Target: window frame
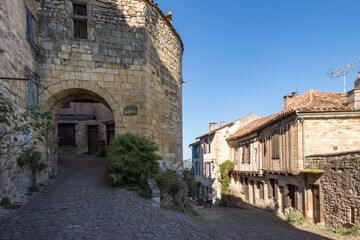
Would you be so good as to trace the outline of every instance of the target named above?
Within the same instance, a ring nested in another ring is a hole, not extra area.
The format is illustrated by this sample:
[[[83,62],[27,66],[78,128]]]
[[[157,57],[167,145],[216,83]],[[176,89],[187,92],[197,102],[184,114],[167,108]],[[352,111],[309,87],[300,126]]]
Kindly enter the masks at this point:
[[[70,3],[72,4],[72,11],[71,16],[73,23],[73,38],[75,39],[79,39],[88,40],[89,38],[89,33],[88,29],[89,25],[88,23],[89,21],[89,8],[88,3],[84,3],[75,1]],[[75,13],[75,6],[79,7],[81,6],[85,7],[85,15]],[[84,29],[84,36],[81,36],[79,28],[82,24],[85,24],[86,25]],[[76,30],[77,28],[78,30],[78,31]]]
[[[34,15],[30,9],[27,5],[25,5],[26,19],[26,38],[34,48],[37,48],[36,41],[36,20]]]

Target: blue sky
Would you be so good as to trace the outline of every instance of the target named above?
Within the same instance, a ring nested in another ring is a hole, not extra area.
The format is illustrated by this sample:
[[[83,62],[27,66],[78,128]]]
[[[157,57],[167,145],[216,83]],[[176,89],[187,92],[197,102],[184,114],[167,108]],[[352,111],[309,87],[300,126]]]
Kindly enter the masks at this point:
[[[253,113],[266,117],[283,109],[283,96],[297,90],[301,94],[311,89],[334,92],[343,92],[343,79],[331,79],[326,75],[331,71],[360,60],[360,42],[359,19],[360,1],[322,0],[249,0],[245,1],[239,0],[220,1],[208,0],[157,0],[160,7],[165,13],[173,11],[173,24],[181,36],[185,47],[183,62],[183,79],[188,82],[183,85],[183,113],[184,159],[191,158],[191,153],[188,146],[196,137],[206,133],[210,122],[233,121]],[[352,89],[357,72],[347,75],[347,91]]]

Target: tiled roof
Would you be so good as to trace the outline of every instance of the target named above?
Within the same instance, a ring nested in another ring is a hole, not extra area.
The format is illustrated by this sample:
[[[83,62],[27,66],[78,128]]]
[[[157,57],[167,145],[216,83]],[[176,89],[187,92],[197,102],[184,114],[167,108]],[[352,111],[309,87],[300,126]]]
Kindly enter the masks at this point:
[[[231,136],[226,139],[229,141],[247,135],[259,129],[264,126],[285,116],[293,113],[297,111],[303,112],[308,111],[315,112],[328,111],[332,111],[351,110],[351,108],[344,105],[344,95],[341,93],[321,92],[319,91],[311,90],[300,96],[294,96],[296,99],[287,107],[278,113],[257,120],[249,124],[235,133]]]

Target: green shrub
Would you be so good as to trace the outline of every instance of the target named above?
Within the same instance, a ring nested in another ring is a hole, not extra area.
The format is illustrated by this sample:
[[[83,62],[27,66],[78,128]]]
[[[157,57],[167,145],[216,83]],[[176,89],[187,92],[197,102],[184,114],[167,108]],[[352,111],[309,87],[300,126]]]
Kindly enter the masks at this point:
[[[105,148],[101,148],[96,154],[97,157],[105,157],[106,155],[106,149]]]
[[[193,207],[189,205],[185,205],[184,210],[185,208],[185,214],[192,218],[199,219],[197,218],[201,218],[201,216]]]
[[[11,202],[9,198],[7,197],[3,197],[0,202],[0,206],[6,206],[11,204]]]
[[[188,169],[184,169],[183,173],[184,179],[185,182],[188,187],[188,197],[192,197],[194,194],[196,187],[197,184],[195,180],[194,179],[193,171]]]
[[[132,187],[143,190],[147,179],[154,176],[159,170],[159,165],[158,161],[162,158],[154,153],[159,149],[154,143],[143,137],[129,133],[120,135],[114,138],[108,148],[106,154],[107,159],[106,162],[106,174],[110,181],[111,185],[118,186],[123,185]]]
[[[306,219],[305,218],[301,212],[297,210],[290,212],[287,217],[287,221],[292,224],[298,225],[302,225],[306,223]]]
[[[155,177],[156,182],[162,194],[163,193],[167,193],[174,197],[182,188],[182,182],[180,177],[176,170],[172,170],[168,169],[168,170],[161,172],[156,176]]]
[[[352,228],[348,229],[347,229],[343,227],[337,228],[335,232],[338,234],[340,234],[346,236],[359,236],[360,234],[360,226],[353,226]]]
[[[35,185],[33,185],[29,187],[28,190],[28,191],[33,192],[38,192],[39,191],[39,187]]]

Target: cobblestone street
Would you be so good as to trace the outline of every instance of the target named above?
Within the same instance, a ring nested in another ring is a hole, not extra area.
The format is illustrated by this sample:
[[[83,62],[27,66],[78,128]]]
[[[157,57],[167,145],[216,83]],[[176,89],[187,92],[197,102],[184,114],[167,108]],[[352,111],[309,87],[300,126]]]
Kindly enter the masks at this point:
[[[142,199],[137,193],[118,188],[112,188],[107,186],[104,179],[104,159],[90,156],[62,156],[60,162],[64,166],[64,170],[52,184],[39,194],[13,218],[4,223],[0,227],[0,239],[293,239],[326,239],[316,235],[298,230],[282,221],[278,220],[276,216],[270,217],[266,213],[263,218],[259,212],[243,211],[239,210],[239,215],[230,223],[221,221],[221,208],[215,209],[206,209],[208,215],[213,211],[213,217],[209,220],[196,220],[180,213],[163,210],[153,205],[150,201]]]

